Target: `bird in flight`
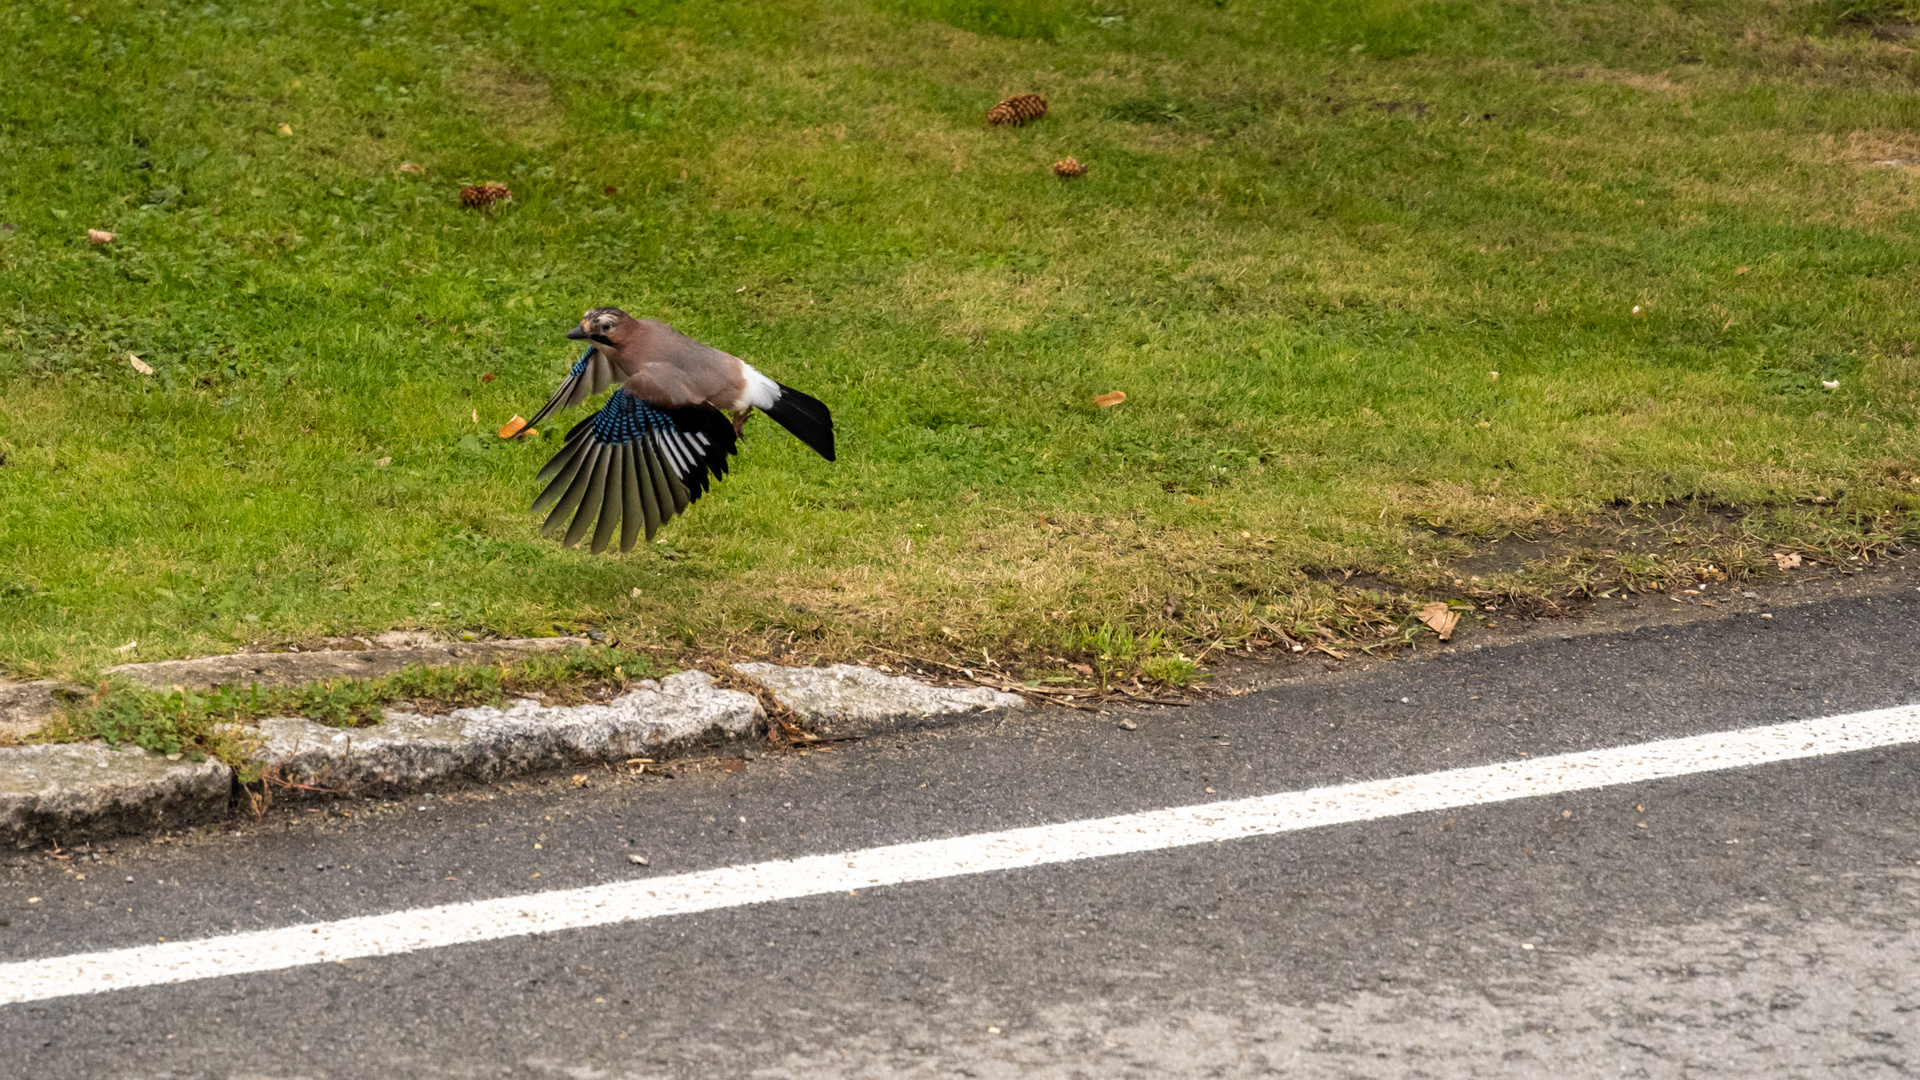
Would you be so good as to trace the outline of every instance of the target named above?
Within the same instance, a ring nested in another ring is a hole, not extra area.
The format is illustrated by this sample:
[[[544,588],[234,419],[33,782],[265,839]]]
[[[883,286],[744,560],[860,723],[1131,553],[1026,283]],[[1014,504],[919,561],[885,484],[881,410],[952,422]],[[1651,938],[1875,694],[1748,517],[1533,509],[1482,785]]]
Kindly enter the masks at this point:
[[[564,526],[563,546],[573,546],[590,534],[593,553],[605,552],[617,533],[621,552],[630,550],[642,533],[650,541],[661,524],[685,510],[725,473],[746,419],[756,407],[831,462],[836,456],[830,410],[816,399],[770,379],[735,356],[696,341],[655,320],[640,320],[615,307],[590,309],[566,337],[591,343],[552,396],[526,425],[531,429],[556,410],[581,404],[610,385],[618,384],[599,411],[576,424],[536,479],[547,484],[533,504],[534,512],[549,512],[541,531],[548,534]]]

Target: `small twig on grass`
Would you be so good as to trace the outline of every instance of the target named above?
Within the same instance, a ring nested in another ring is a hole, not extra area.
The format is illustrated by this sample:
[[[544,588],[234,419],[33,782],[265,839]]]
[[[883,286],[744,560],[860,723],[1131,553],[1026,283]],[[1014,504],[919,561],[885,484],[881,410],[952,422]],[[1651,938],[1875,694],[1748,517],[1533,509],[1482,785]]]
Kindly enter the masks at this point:
[[[1134,701],[1156,705],[1180,707],[1187,707],[1193,704],[1193,701],[1173,699],[1157,698],[1137,693],[1120,687],[1115,692]]]
[[[285,780],[275,777],[263,776],[261,781],[271,784],[276,787],[325,794],[345,794],[344,789],[328,788]]]
[[[1294,639],[1285,631],[1268,620],[1255,618],[1256,624],[1277,636],[1280,644],[1285,645],[1291,652],[1300,652],[1305,651],[1305,647]]]
[[[293,759],[289,757],[261,766],[258,776],[258,791],[250,783],[243,780],[240,784],[241,790],[247,794],[250,810],[256,821],[262,820],[275,801],[272,791],[276,788],[332,795],[345,794],[344,789],[330,788],[288,780],[281,775],[282,768]]]
[[[1194,655],[1193,662],[1197,665],[1203,662],[1208,653],[1217,649],[1225,650],[1224,642],[1226,638],[1222,635],[1215,637],[1213,641],[1206,643]]]

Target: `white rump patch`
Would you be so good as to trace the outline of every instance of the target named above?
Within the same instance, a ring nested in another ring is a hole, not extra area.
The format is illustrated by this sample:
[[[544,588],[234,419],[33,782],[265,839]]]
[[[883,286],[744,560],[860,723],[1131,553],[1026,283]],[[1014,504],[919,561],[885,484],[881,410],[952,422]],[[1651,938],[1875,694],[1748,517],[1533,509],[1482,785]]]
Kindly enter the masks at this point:
[[[765,410],[770,409],[781,395],[780,385],[750,366],[742,362],[747,389],[743,399],[734,405],[735,410],[750,406]]]

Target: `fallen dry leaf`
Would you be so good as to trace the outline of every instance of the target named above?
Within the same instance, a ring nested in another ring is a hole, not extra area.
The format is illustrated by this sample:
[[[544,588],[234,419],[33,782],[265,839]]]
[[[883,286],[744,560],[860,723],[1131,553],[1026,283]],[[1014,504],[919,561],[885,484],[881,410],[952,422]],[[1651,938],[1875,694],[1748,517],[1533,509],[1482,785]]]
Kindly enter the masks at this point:
[[[1418,619],[1436,632],[1441,641],[1449,640],[1459,620],[1458,613],[1451,611],[1446,603],[1437,601],[1424,605],[1418,613]]]
[[[128,357],[130,365],[139,373],[144,376],[150,376],[154,374],[154,369],[149,365],[143,361],[135,354],[129,352]]]
[[[1072,670],[1084,676],[1091,676],[1093,673],[1093,668],[1089,665],[1082,663],[1071,663],[1067,666]]]
[[[471,410],[471,422],[478,424],[477,408]]]
[[[1126,393],[1118,390],[1098,395],[1094,399],[1095,404],[1103,409],[1115,406],[1125,401],[1127,397]]]
[[[425,175],[427,171],[425,167],[416,163],[408,162],[404,162],[397,168],[402,172],[414,175]]]
[[[590,786],[591,782],[590,777],[586,774],[574,774],[570,779],[573,786],[582,788]]]
[[[497,378],[496,373],[488,372],[480,375],[479,378],[481,382],[489,382],[493,381]]]
[[[115,240],[116,234],[107,231],[89,228],[86,235],[89,242],[95,246],[108,244]]]
[[[526,429],[527,423],[522,417],[515,415],[509,422],[498,430],[499,437],[505,439],[514,437]]]
[[[643,594],[642,590],[638,587],[633,587],[630,592],[630,598],[635,599],[641,598]]]
[[[1773,555],[1777,567],[1782,570],[1787,570],[1799,567],[1802,562],[1802,556],[1797,553],[1779,552]]]
[[[372,463],[377,467],[385,467],[391,464],[392,459],[390,456],[377,459]]]
[[[1743,266],[1736,268],[1735,272],[1736,276],[1745,275],[1750,271],[1750,267]]]
[[[282,135],[292,135],[293,133],[291,126],[285,123],[278,124],[278,133]]]

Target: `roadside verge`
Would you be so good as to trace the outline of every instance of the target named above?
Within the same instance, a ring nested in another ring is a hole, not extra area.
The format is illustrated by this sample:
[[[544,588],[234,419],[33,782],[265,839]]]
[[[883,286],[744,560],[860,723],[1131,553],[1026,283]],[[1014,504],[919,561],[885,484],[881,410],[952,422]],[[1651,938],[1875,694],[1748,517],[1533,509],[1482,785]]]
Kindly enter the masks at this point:
[[[297,716],[269,717],[235,732],[246,747],[246,765],[260,773],[267,789],[290,792],[399,794],[464,782],[484,782],[552,767],[672,756],[702,749],[741,749],[767,732],[768,712],[756,694],[723,687],[706,671],[690,670],[630,683],[617,697],[581,704],[545,704],[529,696],[430,715],[401,708],[383,709],[379,722],[340,728]],[[20,848],[213,822],[247,807],[233,769],[219,761],[88,742],[0,746],[0,845]],[[733,673],[755,681],[820,738],[848,738],[1028,706],[1018,695],[979,688],[945,688],[848,664],[813,669],[742,663]],[[392,673],[419,663],[492,663],[507,657],[592,644],[579,638],[279,654],[253,654],[122,666],[109,673],[126,682],[152,688],[298,684],[307,680]],[[16,684],[4,701],[15,704],[6,719],[15,738],[31,734],[55,707],[57,684]]]

